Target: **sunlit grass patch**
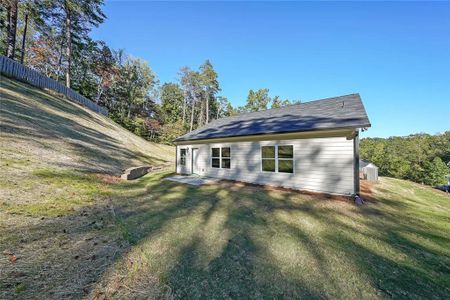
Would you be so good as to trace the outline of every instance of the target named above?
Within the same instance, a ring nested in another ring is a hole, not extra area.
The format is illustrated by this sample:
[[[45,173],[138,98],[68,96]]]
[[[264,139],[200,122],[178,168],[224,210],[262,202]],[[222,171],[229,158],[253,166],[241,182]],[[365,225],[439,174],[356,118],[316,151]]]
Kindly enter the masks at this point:
[[[100,286],[119,295],[164,294],[169,290],[173,297],[277,298],[283,296],[295,298],[351,298],[426,297],[431,290],[438,291],[437,299],[443,296],[450,279],[445,275],[449,240],[442,230],[446,228],[445,218],[435,218],[443,213],[433,209],[426,213],[420,210],[423,204],[440,205],[445,196],[429,189],[427,198],[421,198],[422,187],[401,181],[401,190],[396,189],[397,181],[383,178],[373,193],[377,201],[358,208],[351,202],[327,200],[317,197],[290,192],[277,193],[257,188],[224,183],[195,187],[163,181],[164,174],[152,174],[133,184],[129,183],[112,186],[125,198],[127,194],[136,198],[117,215],[132,236],[134,247],[111,271],[114,275],[105,276]],[[111,284],[121,277],[120,284],[131,288],[115,290]],[[145,285],[142,278],[152,278],[153,285]],[[417,291],[416,285],[424,288]]]
[[[75,213],[77,209],[94,204],[97,197],[106,197],[109,193],[107,187],[100,179],[93,174],[89,174],[67,171],[57,171],[50,169],[38,169],[31,172],[32,176],[19,183],[19,186],[23,186],[32,189],[40,186],[41,193],[35,195],[35,198],[29,201],[23,201],[15,203],[10,201],[1,203],[1,209],[8,213],[37,217],[49,217],[62,216]]]
[[[164,188],[152,185],[161,192],[152,192],[144,181],[123,182],[119,177],[124,169],[139,165],[166,166],[174,160],[174,147],[152,143],[134,135],[109,119],[98,115],[75,103],[20,82],[2,76],[0,83],[1,102],[0,109],[0,299],[27,299],[39,297],[43,299],[79,299],[85,297],[91,287],[113,262],[133,243],[137,244],[148,231],[139,231],[134,223],[122,222],[126,224],[122,229],[120,225],[125,215],[115,216],[115,211],[120,214],[123,206],[141,205],[142,209],[147,211],[157,206],[164,207],[168,201],[159,199],[158,194],[164,194]],[[12,263],[4,253],[15,253],[17,261]],[[145,218],[140,222],[145,228],[149,226]],[[147,178],[143,180],[158,182],[158,178]],[[130,235],[127,239],[127,229]],[[130,210],[130,214],[137,212]]]

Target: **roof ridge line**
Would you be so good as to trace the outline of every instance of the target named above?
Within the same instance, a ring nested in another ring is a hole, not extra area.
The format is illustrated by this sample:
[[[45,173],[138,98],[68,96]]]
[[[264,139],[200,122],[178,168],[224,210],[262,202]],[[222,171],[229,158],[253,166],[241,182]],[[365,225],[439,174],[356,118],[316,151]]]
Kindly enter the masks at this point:
[[[348,94],[339,96],[330,97],[303,102],[296,104],[292,104],[276,108],[272,108],[263,110],[249,112],[245,112],[241,113],[231,116],[224,117],[217,119],[215,119],[211,122],[205,125],[208,125],[215,121],[220,120],[247,115],[264,112],[284,109],[288,107],[300,106],[318,102],[323,101],[340,98],[345,97],[354,96],[356,95],[360,97],[360,93],[350,93],[352,94]]]

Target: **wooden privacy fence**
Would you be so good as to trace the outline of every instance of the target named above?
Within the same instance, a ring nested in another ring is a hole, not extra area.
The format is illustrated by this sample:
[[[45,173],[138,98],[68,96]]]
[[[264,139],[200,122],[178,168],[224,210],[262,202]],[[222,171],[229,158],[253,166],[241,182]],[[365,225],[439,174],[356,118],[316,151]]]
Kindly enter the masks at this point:
[[[43,75],[40,73],[17,62],[2,55],[0,55],[0,73],[5,75],[25,82],[37,87],[49,89],[62,94],[72,101],[79,103],[93,111],[101,114],[107,116],[109,111],[106,108],[102,107],[71,89],[48,77]]]

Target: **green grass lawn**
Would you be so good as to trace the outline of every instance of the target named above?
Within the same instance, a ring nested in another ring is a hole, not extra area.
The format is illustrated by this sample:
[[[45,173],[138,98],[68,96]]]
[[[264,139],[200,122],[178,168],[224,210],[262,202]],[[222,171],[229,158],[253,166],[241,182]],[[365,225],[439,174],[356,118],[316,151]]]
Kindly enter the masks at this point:
[[[362,206],[356,206],[353,202],[292,192],[267,189],[226,182],[196,187],[163,180],[171,169],[126,182],[118,180],[121,170],[131,165],[148,163],[163,166],[171,163],[173,148],[147,142],[131,134],[107,119],[96,115],[76,105],[23,84],[2,78],[0,85],[2,101],[0,121],[0,299],[42,299],[93,298],[97,299],[214,298],[252,299],[257,298],[398,298],[447,299],[450,292],[450,198],[447,194],[411,182],[385,178],[371,188],[364,184],[364,197],[369,200]]]
[[[193,187],[160,180],[163,175],[158,174],[144,178],[138,183],[113,186],[112,190],[131,200],[123,204],[117,214],[125,236],[133,246],[114,266],[96,287],[112,293],[163,295],[167,293],[182,298],[300,298],[430,298],[445,299],[450,291],[450,197],[439,192],[404,181],[382,178],[380,184],[374,187],[373,202],[361,207],[349,202],[323,199],[290,192],[273,191],[227,183],[200,187]],[[115,289],[122,285],[130,288]]]
[[[105,184],[102,178],[81,174],[65,175],[48,171],[37,173],[47,179],[47,185],[56,189],[71,180],[78,189],[73,198],[79,200],[69,203],[53,201],[50,211],[25,204],[5,206],[2,213],[10,218],[39,219],[44,216],[50,223],[27,227],[27,234],[20,232],[23,228],[1,227],[0,245],[25,250],[23,238],[32,245],[43,239],[47,242],[46,250],[56,248],[55,253],[46,254],[35,247],[32,253],[39,254],[39,259],[25,255],[15,263],[6,264],[6,272],[21,272],[21,263],[26,274],[20,278],[2,278],[3,289],[25,297],[39,292],[51,297],[52,288],[60,295],[67,296],[161,298],[300,298],[408,298],[445,299],[450,291],[450,197],[438,191],[409,182],[386,178],[372,188],[371,201],[359,208],[350,201],[341,201],[296,193],[225,183],[197,187],[161,180],[167,173],[150,174],[136,181]],[[49,260],[49,279],[56,278],[56,282],[34,281],[45,259]],[[73,245],[62,251],[58,243],[79,243],[79,235],[83,243],[95,241],[91,246]],[[73,222],[84,213],[88,214],[84,222]],[[89,282],[83,282],[80,272],[87,275]],[[70,272],[61,274],[67,268]]]

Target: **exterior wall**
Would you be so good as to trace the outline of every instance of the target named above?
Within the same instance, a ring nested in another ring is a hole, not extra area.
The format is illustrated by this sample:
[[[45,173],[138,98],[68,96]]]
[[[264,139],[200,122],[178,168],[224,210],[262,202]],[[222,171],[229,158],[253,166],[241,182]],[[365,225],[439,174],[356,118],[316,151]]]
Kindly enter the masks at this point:
[[[202,144],[178,145],[177,150],[177,173],[186,174],[192,174],[192,148],[198,148],[197,168],[200,175],[259,184],[265,184],[297,189],[338,194],[353,194],[355,186],[354,175],[354,141],[345,137],[331,137],[329,138],[316,138],[270,141],[256,141]],[[294,174],[261,171],[261,145],[294,145]],[[211,168],[211,151],[212,147],[231,147],[231,169],[226,169]],[[180,166],[180,152],[182,148],[188,149],[186,166]]]

